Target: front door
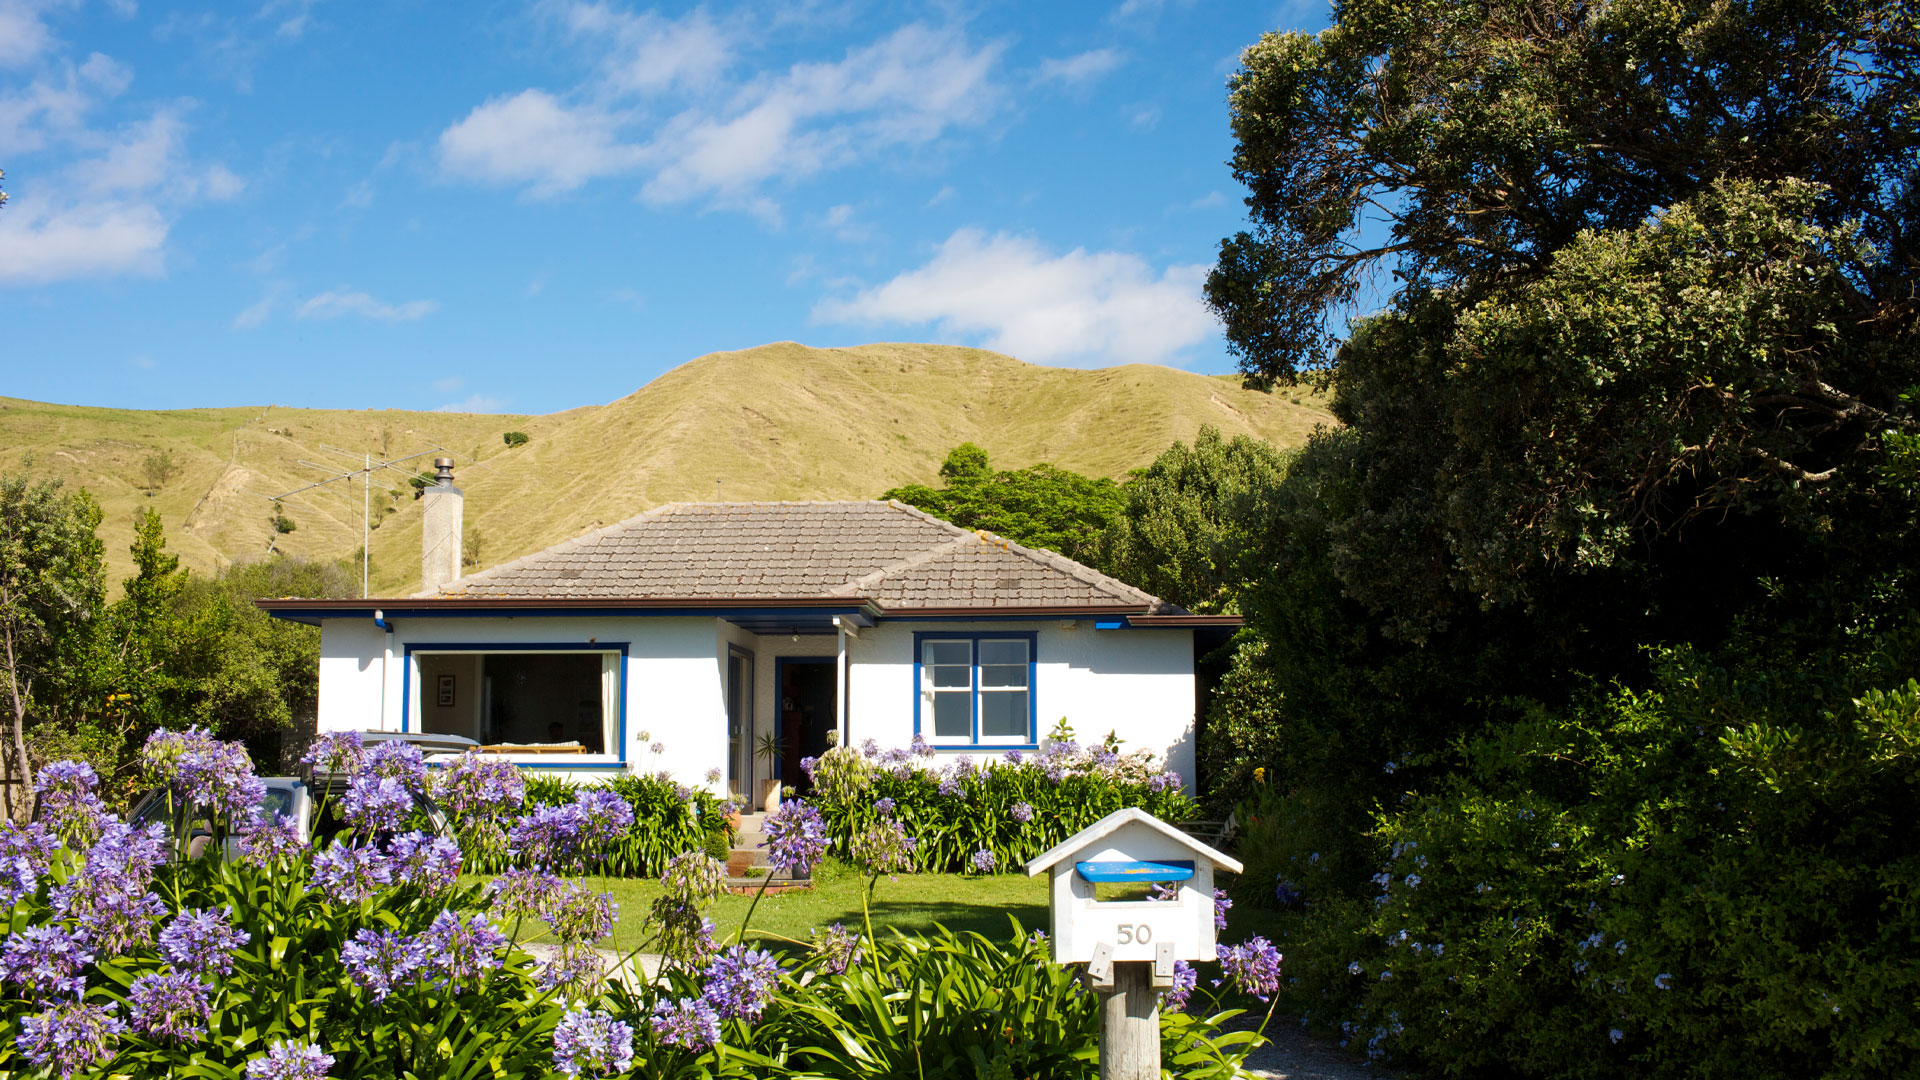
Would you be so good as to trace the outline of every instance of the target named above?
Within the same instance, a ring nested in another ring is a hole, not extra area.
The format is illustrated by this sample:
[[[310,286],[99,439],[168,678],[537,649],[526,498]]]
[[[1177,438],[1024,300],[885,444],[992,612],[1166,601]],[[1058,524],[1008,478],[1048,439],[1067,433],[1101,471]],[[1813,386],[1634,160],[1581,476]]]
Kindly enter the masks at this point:
[[[830,657],[779,658],[779,699],[778,734],[782,751],[779,767],[779,775],[783,786],[792,786],[802,795],[808,794],[811,785],[799,761],[805,757],[818,757],[827,751],[829,734],[836,729],[835,705],[836,695],[834,658]]]

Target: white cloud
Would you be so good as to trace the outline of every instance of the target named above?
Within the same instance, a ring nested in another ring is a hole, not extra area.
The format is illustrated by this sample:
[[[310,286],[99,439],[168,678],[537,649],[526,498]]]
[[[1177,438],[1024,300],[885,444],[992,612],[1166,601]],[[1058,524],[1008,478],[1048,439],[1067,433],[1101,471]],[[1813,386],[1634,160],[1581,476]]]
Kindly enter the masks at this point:
[[[1187,351],[1217,333],[1217,324],[1199,299],[1206,265],[1176,265],[1157,272],[1137,254],[1076,250],[1056,257],[1030,238],[963,228],[952,235],[927,264],[848,298],[822,300],[812,312],[817,322],[856,324],[934,324],[943,337],[978,339],[987,347],[1033,362],[1096,366],[1130,362],[1179,363]]]
[[[491,99],[442,133],[438,142],[443,171],[496,182],[530,183],[532,195],[545,196],[569,191],[594,178],[631,170],[639,161],[638,149],[617,144],[614,120],[591,109],[569,107],[545,91],[529,89],[511,97]]]
[[[148,203],[113,199],[55,206],[23,197],[10,198],[0,220],[0,283],[36,284],[78,277],[127,274],[158,275],[164,270],[162,249],[170,227],[157,208]]]
[[[273,290],[259,301],[238,313],[233,320],[232,327],[237,330],[251,329],[260,325],[269,317],[277,303],[278,290]]]
[[[457,376],[450,376],[434,380],[431,384],[435,390],[441,393],[452,393],[464,386],[464,380]]]
[[[53,45],[53,37],[43,18],[44,12],[57,5],[43,0],[0,0],[0,67],[22,67],[36,60]]]
[[[1049,58],[1041,63],[1036,76],[1042,81],[1077,85],[1091,82],[1117,69],[1124,61],[1124,55],[1117,50],[1102,48],[1063,58]]]
[[[464,413],[487,413],[500,412],[506,403],[504,399],[484,394],[476,393],[461,401],[445,403],[430,411],[439,412]]]
[[[657,204],[705,200],[779,221],[779,207],[760,189],[933,142],[958,128],[982,123],[1000,109],[1007,95],[993,77],[1003,46],[972,44],[961,29],[910,24],[832,61],[810,62],[728,83],[725,76],[733,61],[730,33],[697,11],[677,21],[618,13],[598,5],[575,5],[563,11],[570,30],[605,53],[596,76],[562,95],[536,87],[485,102],[440,134],[440,168],[448,177],[522,185],[535,197],[567,192],[599,177],[643,175],[642,197]],[[655,118],[660,108],[677,109],[661,121]]]
[[[301,319],[332,319],[350,315],[390,322],[419,320],[437,310],[437,302],[430,300],[415,300],[395,305],[383,303],[365,292],[329,290],[316,295],[300,305],[294,314]]]

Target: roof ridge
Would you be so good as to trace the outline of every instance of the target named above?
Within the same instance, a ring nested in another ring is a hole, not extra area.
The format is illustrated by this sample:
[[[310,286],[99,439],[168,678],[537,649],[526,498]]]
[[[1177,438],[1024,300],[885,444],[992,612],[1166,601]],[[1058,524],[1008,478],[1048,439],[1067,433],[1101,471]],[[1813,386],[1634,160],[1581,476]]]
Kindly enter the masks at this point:
[[[925,549],[901,561],[885,566],[853,579],[835,589],[831,595],[840,596],[863,596],[865,590],[873,588],[891,576],[932,562],[963,547],[969,542],[984,542],[978,535],[962,531],[962,534],[931,548]]]
[[[438,592],[418,592],[415,597],[445,596],[455,589],[463,589],[468,583],[485,580],[500,575],[536,560],[579,549],[631,524],[650,517],[665,516],[683,504],[667,503],[649,509],[615,523],[581,534],[548,547],[531,552],[504,563],[456,579],[441,586]]]
[[[914,518],[933,524],[958,536],[976,536],[980,530],[969,530],[897,499],[876,500],[888,507]]]
[[[982,530],[982,534],[994,537],[1004,548],[1050,568],[1066,573],[1080,581],[1102,591],[1136,603],[1143,603],[1152,608],[1178,608],[1165,600],[1050,549],[1028,547],[1003,536]]]

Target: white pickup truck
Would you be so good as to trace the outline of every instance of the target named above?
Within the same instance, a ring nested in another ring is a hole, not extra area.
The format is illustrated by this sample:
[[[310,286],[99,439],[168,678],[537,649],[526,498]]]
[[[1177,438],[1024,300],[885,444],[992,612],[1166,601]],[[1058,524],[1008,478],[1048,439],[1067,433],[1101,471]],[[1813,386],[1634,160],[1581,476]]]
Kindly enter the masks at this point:
[[[332,813],[315,823],[322,794],[328,800],[336,799],[347,789],[348,777],[336,774],[309,774],[299,777],[262,777],[267,793],[261,812],[262,820],[269,821],[282,814],[293,818],[307,835],[318,838],[329,838],[340,830],[342,824]],[[150,791],[136,802],[128,818],[131,824],[140,825],[171,820],[170,833],[187,836],[189,857],[201,857],[214,839],[212,816],[207,807],[197,805],[175,806],[165,789]],[[359,733],[364,744],[371,745],[384,741],[403,740],[419,747],[428,761],[455,757],[478,745],[473,739],[448,735],[368,731]],[[442,812],[427,799],[418,800],[434,832],[449,836],[452,831]],[[226,836],[221,846],[225,858],[238,857],[237,837]]]

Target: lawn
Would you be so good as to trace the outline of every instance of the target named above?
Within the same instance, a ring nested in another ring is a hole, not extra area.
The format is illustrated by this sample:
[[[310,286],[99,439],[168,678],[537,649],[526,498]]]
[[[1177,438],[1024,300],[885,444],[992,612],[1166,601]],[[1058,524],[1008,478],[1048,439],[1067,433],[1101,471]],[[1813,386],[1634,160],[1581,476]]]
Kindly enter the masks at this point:
[[[1047,878],[1030,879],[1023,874],[969,876],[946,874],[906,874],[878,880],[871,912],[876,935],[888,927],[907,933],[929,931],[937,922],[951,929],[978,931],[1001,941],[1010,934],[1009,915],[1028,930],[1047,928]],[[861,895],[866,879],[844,863],[830,862],[816,869],[813,889],[765,895],[755,909],[748,939],[805,941],[811,930],[839,922],[857,930],[861,921]],[[582,885],[610,892],[619,906],[619,917],[611,947],[630,949],[645,935],[649,907],[662,890],[655,879],[608,879],[604,884],[597,879],[582,879]],[[709,909],[719,938],[728,941],[739,930],[753,897],[726,895]],[[542,940],[523,931],[522,940]]]

